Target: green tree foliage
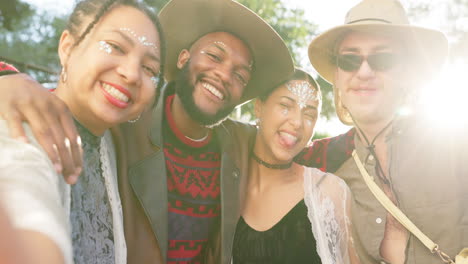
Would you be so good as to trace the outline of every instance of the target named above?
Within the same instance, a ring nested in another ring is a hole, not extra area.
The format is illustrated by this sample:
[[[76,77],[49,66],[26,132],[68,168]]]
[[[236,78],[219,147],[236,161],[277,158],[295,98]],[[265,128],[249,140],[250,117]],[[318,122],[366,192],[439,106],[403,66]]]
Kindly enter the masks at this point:
[[[18,2],[19,6],[26,6],[23,13],[19,14],[19,17],[3,17],[4,20],[15,21],[7,27],[4,26],[0,28],[0,59],[8,61],[16,66],[22,71],[30,74],[41,82],[52,83],[56,82],[56,77],[53,73],[59,71],[59,64],[57,52],[58,40],[63,29],[65,22],[64,18],[58,17],[43,11],[33,11],[29,5],[24,3]]]
[[[452,59],[456,58],[463,59],[468,62],[468,0],[449,0],[453,3],[446,3],[447,10],[447,14],[446,18],[452,26],[448,29],[448,33],[451,37],[455,39],[451,47],[451,53]]]
[[[440,23],[442,31],[446,33],[451,45],[450,58],[452,60],[463,60],[468,63],[468,0],[446,0],[442,1],[438,1],[418,2],[409,4],[408,8],[410,16],[413,21],[423,20],[434,16],[434,12],[438,15],[442,12],[442,17]]]
[[[21,2],[20,0],[7,0],[0,2],[0,25],[5,29],[10,31],[14,30],[13,25],[17,23],[21,23],[22,18],[28,17],[32,14],[32,10],[29,4]]]
[[[285,41],[291,52],[295,61],[298,66],[304,67],[306,65],[301,65],[302,61],[301,55],[303,50],[308,46],[308,37],[315,34],[317,29],[317,25],[307,20],[304,15],[304,10],[300,9],[294,9],[288,8],[284,2],[280,0],[239,0],[239,2],[250,8],[252,10],[267,21],[279,34]]]

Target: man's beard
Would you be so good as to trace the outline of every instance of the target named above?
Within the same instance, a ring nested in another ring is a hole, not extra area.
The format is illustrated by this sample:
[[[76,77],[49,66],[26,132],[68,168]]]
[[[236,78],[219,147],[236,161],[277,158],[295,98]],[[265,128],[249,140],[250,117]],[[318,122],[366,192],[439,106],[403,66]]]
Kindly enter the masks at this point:
[[[191,119],[205,126],[215,126],[225,120],[235,107],[231,105],[223,107],[216,113],[212,115],[204,113],[195,103],[194,99],[193,94],[195,88],[193,84],[190,83],[190,73],[189,69],[190,59],[183,67],[177,75],[175,83],[175,91],[177,95],[180,99],[185,110]]]

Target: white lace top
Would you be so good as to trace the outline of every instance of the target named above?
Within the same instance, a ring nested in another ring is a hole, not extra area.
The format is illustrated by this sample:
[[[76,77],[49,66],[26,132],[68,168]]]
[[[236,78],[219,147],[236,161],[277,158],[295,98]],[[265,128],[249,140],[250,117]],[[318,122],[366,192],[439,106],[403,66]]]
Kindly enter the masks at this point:
[[[317,247],[317,251],[321,258],[323,264],[337,264],[360,263],[349,259],[358,260],[355,250],[350,230],[351,226],[350,217],[350,202],[351,204],[350,190],[344,181],[333,174],[325,173],[315,168],[304,168],[304,200],[308,210],[308,217],[311,222],[313,234],[316,240]]]

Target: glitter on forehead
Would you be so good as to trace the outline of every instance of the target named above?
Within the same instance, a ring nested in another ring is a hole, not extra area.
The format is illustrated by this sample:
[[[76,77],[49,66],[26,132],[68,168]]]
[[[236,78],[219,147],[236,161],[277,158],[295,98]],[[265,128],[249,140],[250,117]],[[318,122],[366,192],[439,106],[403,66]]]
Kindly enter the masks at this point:
[[[216,41],[213,43],[222,46],[220,47],[226,48],[227,46],[224,42],[220,41]]]
[[[128,33],[136,39],[144,46],[151,47],[156,50],[158,49],[155,43],[147,41],[147,37],[145,36],[139,36],[132,30],[128,28],[120,28],[118,29],[122,31]]]
[[[227,46],[224,42],[220,41],[214,41],[213,43],[218,45],[224,48],[227,48]],[[251,71],[253,66],[253,61],[252,59],[249,63],[248,67]],[[205,53],[203,50],[201,53]]]
[[[287,83],[286,85],[288,90],[294,94],[298,97],[298,99],[297,103],[301,109],[305,108],[308,100],[316,100],[317,98],[315,94],[313,93],[316,91],[314,87],[307,82],[305,81],[301,81],[294,84]]]

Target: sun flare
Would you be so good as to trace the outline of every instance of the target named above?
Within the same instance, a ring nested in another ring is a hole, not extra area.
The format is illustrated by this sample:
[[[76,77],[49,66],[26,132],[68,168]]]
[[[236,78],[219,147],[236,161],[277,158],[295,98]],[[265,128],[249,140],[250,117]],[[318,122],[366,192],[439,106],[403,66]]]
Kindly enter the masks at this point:
[[[421,93],[421,105],[424,115],[436,126],[445,126],[448,128],[454,128],[467,125],[468,109],[468,86],[466,82],[466,77],[468,66],[466,62],[461,60],[450,64],[446,67],[439,77],[429,84],[425,92]]]

